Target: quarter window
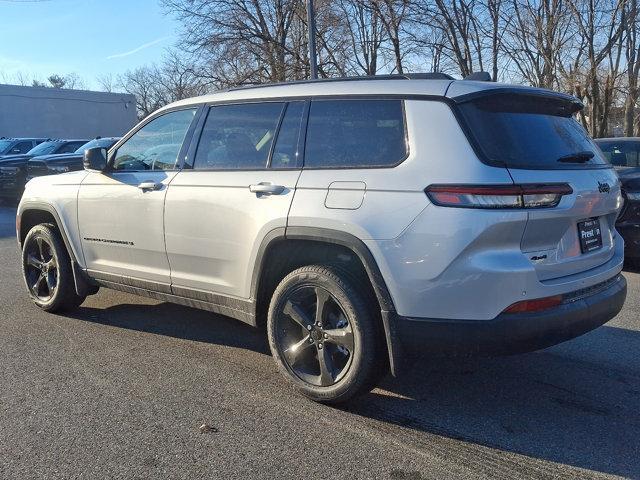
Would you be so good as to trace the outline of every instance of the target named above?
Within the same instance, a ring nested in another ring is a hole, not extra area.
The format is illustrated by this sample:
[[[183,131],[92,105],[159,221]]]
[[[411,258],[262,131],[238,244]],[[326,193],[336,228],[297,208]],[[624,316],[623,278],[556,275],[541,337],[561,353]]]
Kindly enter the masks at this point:
[[[199,142],[194,163],[194,169],[266,169],[271,147],[284,105],[276,102],[266,102],[215,106],[210,109]]]
[[[405,159],[407,154],[402,100],[314,100],[311,105],[305,148],[305,168],[325,168],[348,167],[353,168],[382,167],[393,166]]]
[[[113,170],[167,170],[174,169],[184,139],[197,109],[187,109],[167,113],[152,120],[136,132],[122,145],[118,149],[113,164]]]
[[[285,115],[283,119],[279,130],[270,165],[273,168],[292,168],[297,166],[298,162],[298,146],[301,120],[304,108],[304,101],[295,101],[288,104]]]

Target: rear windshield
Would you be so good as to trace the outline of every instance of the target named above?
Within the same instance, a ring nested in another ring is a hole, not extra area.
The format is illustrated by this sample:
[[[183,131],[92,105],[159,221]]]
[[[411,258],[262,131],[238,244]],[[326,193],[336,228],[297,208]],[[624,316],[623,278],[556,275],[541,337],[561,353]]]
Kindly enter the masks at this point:
[[[522,96],[501,96],[495,95],[474,100],[460,105],[460,109],[471,131],[472,136],[488,160],[511,168],[540,169],[592,168],[594,166],[606,166],[607,163],[585,130],[567,110],[566,105],[555,100]]]
[[[640,150],[640,142],[622,141],[595,141],[602,151],[605,157],[612,165],[620,167],[636,167],[640,166],[640,160],[639,156]]]

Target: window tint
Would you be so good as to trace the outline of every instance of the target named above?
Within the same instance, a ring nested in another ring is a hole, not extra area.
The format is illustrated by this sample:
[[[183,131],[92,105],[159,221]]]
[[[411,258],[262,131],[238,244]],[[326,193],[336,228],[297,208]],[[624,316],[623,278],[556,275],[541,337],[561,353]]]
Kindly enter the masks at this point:
[[[25,142],[20,142],[15,145],[12,149],[12,151],[14,150],[18,153],[22,154],[28,152],[32,147],[32,142],[28,141],[23,141]]]
[[[404,160],[407,154],[402,100],[314,100],[311,105],[305,148],[305,167],[315,168],[320,167],[359,167],[392,166]]]
[[[259,169],[266,168],[271,146],[284,104],[267,102],[262,103],[227,105],[215,106],[210,109],[201,135],[196,154],[194,164],[194,169]]]
[[[189,109],[167,113],[152,120],[134,134],[117,150],[113,165],[113,170],[165,170],[174,168],[185,136],[197,109]]]
[[[29,155],[34,156],[45,155],[50,154],[57,150],[61,144],[60,142],[52,141],[46,141],[41,143],[27,152]]]
[[[65,144],[60,148],[55,152],[59,154],[75,152],[78,148],[86,142],[82,141],[78,141],[80,142],[70,142]]]
[[[603,152],[606,159],[614,166],[631,167],[636,167],[640,166],[639,152],[640,150],[640,143],[625,141],[621,142],[609,141],[596,141],[597,144]]]
[[[292,168],[298,166],[298,145],[301,119],[304,108],[304,102],[300,101],[296,101],[288,104],[286,111],[279,130],[271,161],[271,168]]]
[[[601,154],[584,129],[573,116],[567,113],[563,103],[553,100],[522,96],[496,95],[461,104],[460,110],[467,121],[472,135],[488,159],[511,168],[538,168],[549,169],[582,168],[606,164]],[[591,151],[593,158],[580,162],[558,161],[563,157]]]

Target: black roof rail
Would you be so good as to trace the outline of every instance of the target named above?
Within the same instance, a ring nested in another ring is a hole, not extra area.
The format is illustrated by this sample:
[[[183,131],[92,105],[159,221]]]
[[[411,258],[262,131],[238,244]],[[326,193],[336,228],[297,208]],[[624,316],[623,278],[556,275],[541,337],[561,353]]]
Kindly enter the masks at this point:
[[[488,82],[492,81],[491,75],[487,72],[483,71],[479,71],[481,72],[474,72],[466,76],[463,80],[468,81],[483,81]]]
[[[243,85],[227,89],[226,91],[233,91],[257,88],[270,87],[288,85],[295,85],[321,83],[343,82],[348,81],[377,80],[454,80],[454,78],[447,74],[438,72],[430,72],[428,73],[387,74],[383,75],[355,76],[345,77],[336,77],[317,79],[300,80],[259,84]]]

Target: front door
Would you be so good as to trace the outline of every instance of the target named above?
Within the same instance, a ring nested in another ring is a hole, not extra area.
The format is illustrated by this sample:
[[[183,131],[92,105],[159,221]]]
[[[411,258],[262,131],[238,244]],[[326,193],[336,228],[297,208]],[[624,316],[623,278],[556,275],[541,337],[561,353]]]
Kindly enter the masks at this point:
[[[251,103],[213,106],[208,111],[192,164],[178,173],[168,189],[165,218],[165,235],[174,294],[193,297],[194,291],[208,292],[249,299],[253,264],[262,239],[271,231],[279,227],[285,227],[300,170],[300,126],[305,106],[304,101]]]
[[[165,248],[163,223],[164,203],[168,185],[177,174],[176,165],[185,137],[196,112],[194,108],[173,111],[159,115],[142,126],[110,155],[110,165],[106,173],[90,172],[80,186],[78,202],[78,219],[83,252],[87,268],[93,277],[129,282],[133,285],[168,291],[170,282],[170,272]]]

